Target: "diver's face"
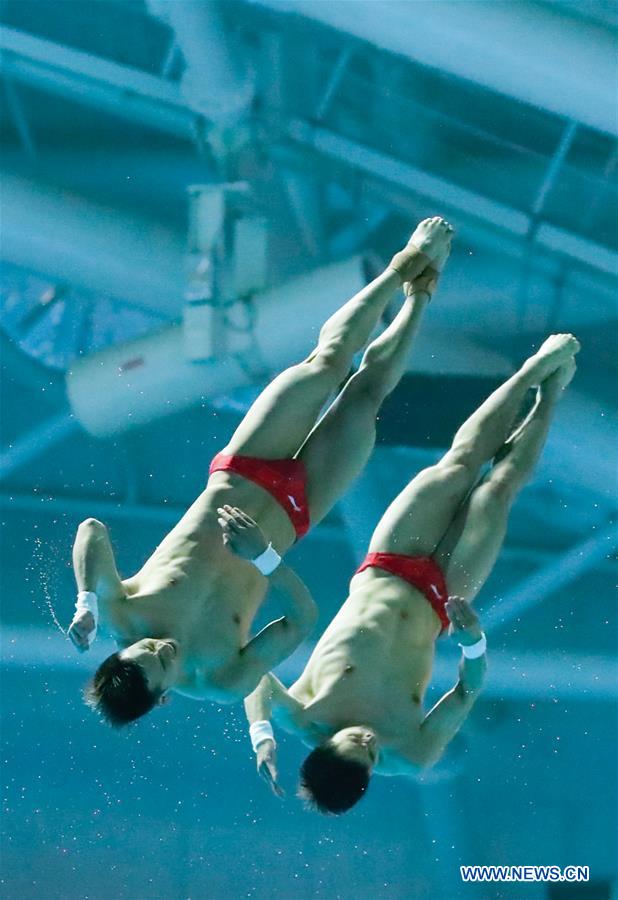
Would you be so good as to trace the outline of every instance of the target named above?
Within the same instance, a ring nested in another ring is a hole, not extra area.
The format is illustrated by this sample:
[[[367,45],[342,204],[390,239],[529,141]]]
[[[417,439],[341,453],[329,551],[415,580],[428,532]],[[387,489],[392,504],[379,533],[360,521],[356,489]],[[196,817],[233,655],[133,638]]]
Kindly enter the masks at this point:
[[[352,726],[339,730],[329,741],[339,754],[349,760],[360,763],[371,768],[376,765],[379,755],[377,736],[371,728],[364,726]]]
[[[121,651],[120,658],[134,661],[139,664],[145,675],[149,689],[155,691],[165,691],[172,687],[176,682],[179,671],[178,655],[179,647],[177,642],[171,639],[159,639],[147,638],[139,641]]]

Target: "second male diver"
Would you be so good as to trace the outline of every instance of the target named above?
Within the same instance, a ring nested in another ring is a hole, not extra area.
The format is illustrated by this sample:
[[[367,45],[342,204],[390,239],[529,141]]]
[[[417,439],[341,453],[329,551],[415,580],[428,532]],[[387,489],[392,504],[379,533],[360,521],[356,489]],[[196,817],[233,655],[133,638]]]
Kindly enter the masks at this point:
[[[365,561],[351,580],[349,596],[324,632],[298,680],[287,690],[273,674],[266,675],[245,702],[259,772],[279,794],[275,740],[270,719],[314,747],[301,767],[301,794],[310,805],[325,813],[344,813],[364,795],[372,773],[395,775],[413,773],[436,762],[467,717],[481,689],[485,672],[485,637],[471,604],[492,570],[504,540],[509,512],[518,492],[529,477],[545,441],[556,402],[574,374],[578,341],[571,335],[552,335],[459,429],[449,450],[438,463],[419,473],[390,504],[374,532]],[[432,671],[436,640],[446,629],[463,649],[458,681],[428,713],[422,704]],[[264,547],[264,537],[240,510],[226,509],[221,512],[221,525],[229,545],[241,554]],[[521,424],[516,424],[529,389],[537,387],[536,404]],[[486,463],[492,463],[486,474],[481,471]]]

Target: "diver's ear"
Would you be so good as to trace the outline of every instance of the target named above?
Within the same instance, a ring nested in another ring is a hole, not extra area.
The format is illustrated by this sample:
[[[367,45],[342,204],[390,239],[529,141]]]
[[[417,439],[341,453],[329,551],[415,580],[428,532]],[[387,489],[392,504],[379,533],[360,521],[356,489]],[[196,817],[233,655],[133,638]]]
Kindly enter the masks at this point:
[[[169,693],[164,693],[159,697],[158,702],[158,706],[163,706],[168,705],[171,701],[171,697]]]

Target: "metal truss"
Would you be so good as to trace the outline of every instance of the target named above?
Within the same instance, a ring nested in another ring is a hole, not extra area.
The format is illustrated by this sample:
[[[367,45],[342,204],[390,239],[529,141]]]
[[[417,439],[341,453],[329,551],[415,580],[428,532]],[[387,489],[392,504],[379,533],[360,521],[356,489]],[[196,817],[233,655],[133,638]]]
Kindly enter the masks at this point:
[[[197,115],[189,109],[177,83],[34,36],[9,27],[3,27],[0,32],[0,46],[2,69],[4,75],[42,90],[65,97],[76,102],[104,110],[112,114],[186,138],[193,137]]]
[[[178,84],[162,78],[5,27],[0,36],[3,72],[10,78],[161,130],[193,139],[202,117],[198,111],[189,108]],[[517,237],[523,245],[534,221],[534,217],[392,157],[300,119],[291,119],[285,125],[286,137],[298,146],[308,149],[381,183],[396,186],[412,194],[438,202],[443,206]],[[535,243],[549,251],[611,276],[618,274],[618,254],[597,243],[547,223],[538,223],[535,233]],[[542,206],[573,139],[575,126],[569,123],[554,157],[550,162],[535,200]],[[330,104],[349,61],[350,55],[343,52],[318,105],[318,118]]]
[[[289,138],[298,144],[360,171],[370,178],[383,181],[440,204],[441,208],[448,208],[473,219],[481,220],[524,241],[529,233],[532,225],[532,216],[403,162],[395,158],[302,120],[295,119],[288,122],[287,131]],[[618,276],[618,254],[606,247],[545,222],[536,228],[536,243],[547,250],[568,257],[585,266],[595,268],[610,276]]]

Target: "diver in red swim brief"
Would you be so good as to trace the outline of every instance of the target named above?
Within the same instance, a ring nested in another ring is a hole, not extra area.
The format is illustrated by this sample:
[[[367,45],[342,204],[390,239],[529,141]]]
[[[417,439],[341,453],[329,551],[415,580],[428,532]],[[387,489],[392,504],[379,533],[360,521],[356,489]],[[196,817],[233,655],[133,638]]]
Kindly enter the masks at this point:
[[[348,598],[319,640],[301,676],[288,690],[270,673],[245,703],[260,774],[278,791],[276,751],[270,718],[315,746],[301,766],[301,793],[310,805],[323,812],[342,813],[364,796],[372,772],[389,775],[412,773],[437,761],[466,718],[484,684],[486,640],[471,604],[493,567],[504,539],[509,511],[519,490],[528,479],[542,449],[557,400],[573,376],[579,343],[572,335],[554,335],[460,427],[449,450],[437,464],[419,473],[390,504],[372,535],[368,555],[352,579]],[[429,712],[424,711],[423,699],[432,674],[435,640],[446,627],[462,651],[458,681]],[[537,387],[537,402],[521,423],[515,426],[530,388]],[[230,546],[241,548],[246,535],[235,531]]]
[[[287,657],[310,632],[316,620],[316,606],[304,585],[280,559],[293,543],[327,514],[361,470],[373,449],[376,415],[384,398],[393,390],[407,366],[414,337],[450,249],[453,228],[437,217],[421,222],[404,249],[395,255],[386,269],[331,316],[321,329],[317,346],[305,360],[281,373],[264,389],[213,463],[205,490],[135,575],[121,580],[105,526],[91,518],[78,528],[73,558],[79,597],[69,634],[80,651],[90,647],[99,615],[120,644],[120,650],[105,660],[86,689],[86,701],[114,726],[121,726],[147,713],[174,692],[219,703],[239,700],[255,688],[263,674]],[[220,525],[236,509],[243,509],[268,537],[267,546],[256,548],[240,560],[222,537]],[[270,585],[280,597],[283,615],[252,636],[252,625]],[[385,311],[403,284],[405,297],[395,318],[377,338],[370,340]],[[360,365],[323,416],[323,408],[349,373],[355,354],[368,344]]]
[[[246,456],[220,453],[215,456],[210,465],[209,474],[220,471],[234,472],[258,485],[268,492],[286,512],[294,528],[297,540],[303,537],[310,528],[309,508],[306,493],[306,470],[303,461],[298,459],[262,459]]]
[[[446,611],[446,606],[449,596],[445,578],[442,570],[435,560],[427,556],[407,556],[402,554],[375,552],[368,553],[361,565],[357,570],[357,575],[371,567],[377,568],[396,576],[407,582],[424,596],[439,617],[442,627],[441,634],[448,629],[450,621]]]

